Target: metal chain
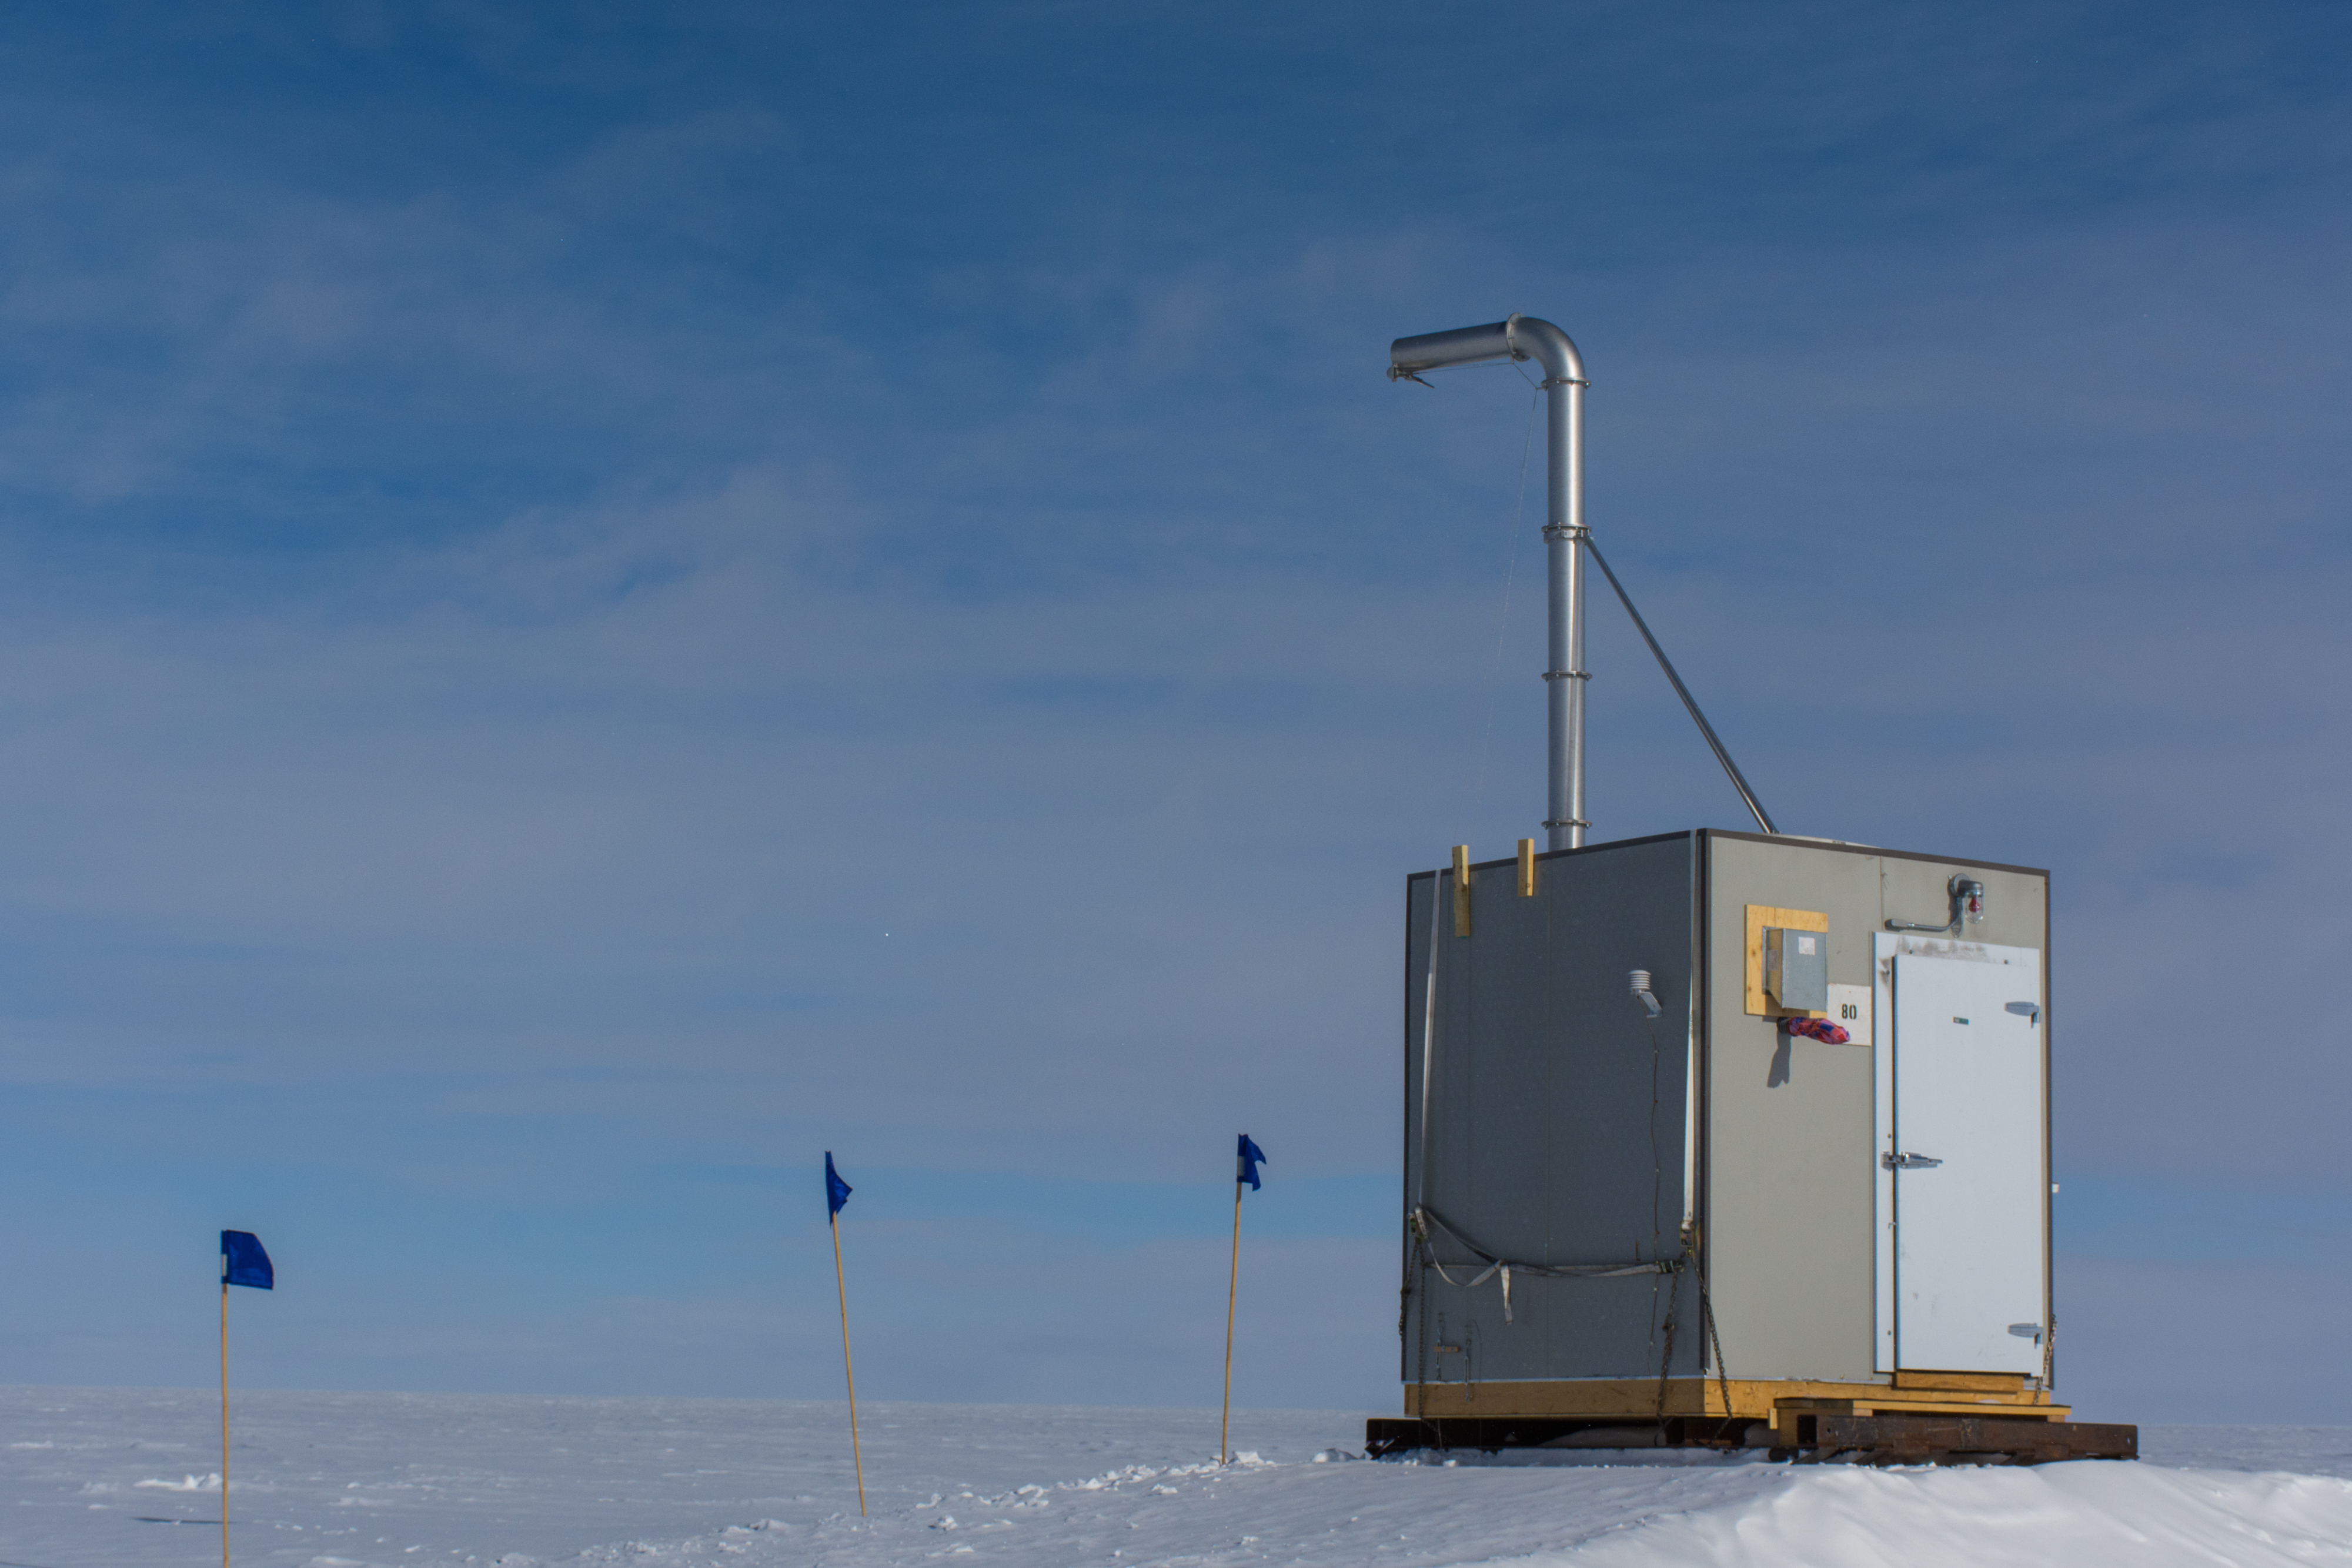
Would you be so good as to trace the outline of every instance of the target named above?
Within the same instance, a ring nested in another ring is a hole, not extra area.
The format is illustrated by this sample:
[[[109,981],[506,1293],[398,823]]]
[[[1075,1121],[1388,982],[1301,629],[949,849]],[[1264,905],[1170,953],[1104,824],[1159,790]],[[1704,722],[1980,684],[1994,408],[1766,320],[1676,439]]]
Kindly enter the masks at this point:
[[[1664,1343],[1659,1363],[1659,1375],[1654,1414],[1661,1448],[1665,1446],[1666,1416],[1665,1410],[1669,1389],[1669,1376],[1677,1326],[1677,1310],[1680,1278],[1676,1275],[1669,1288],[1667,1314],[1664,1325]]]
[[[1412,1217],[1407,1216],[1407,1244],[1403,1249],[1403,1262],[1400,1289],[1400,1312],[1398,1330],[1401,1342],[1405,1338],[1409,1321],[1411,1301],[1413,1292],[1413,1270],[1420,1253],[1412,1241]]]
[[[1413,1256],[1418,1271],[1419,1317],[1417,1342],[1415,1396],[1416,1416],[1426,1427],[1429,1417],[1426,1410],[1430,1344],[1429,1250],[1424,1227],[1417,1210],[1408,1222],[1416,1240]]]
[[[1734,1415],[1728,1385],[1727,1374],[1704,1274],[1700,1273],[1698,1277],[1703,1319],[1713,1350],[1724,1404],[1727,1425]]]
[[[1703,1327],[1713,1352],[1727,1424],[1734,1415],[1726,1366],[1711,1302],[1711,1292],[1698,1255],[1703,1238],[1696,1223],[1686,1223],[1681,1232],[1684,1252],[1683,1261],[1696,1277],[1698,1288]],[[1701,1415],[1705,1414],[1704,1375],[1702,1371],[1700,1406]]]

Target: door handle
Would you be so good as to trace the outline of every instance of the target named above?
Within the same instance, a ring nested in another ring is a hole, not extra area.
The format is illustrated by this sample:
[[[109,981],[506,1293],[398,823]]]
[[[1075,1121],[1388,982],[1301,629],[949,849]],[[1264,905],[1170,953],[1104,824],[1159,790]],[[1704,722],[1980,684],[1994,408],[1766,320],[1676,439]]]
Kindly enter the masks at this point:
[[[1943,1163],[1942,1159],[1912,1153],[1883,1154],[1881,1157],[1882,1167],[1888,1170],[1913,1168],[1931,1168],[1938,1166]]]

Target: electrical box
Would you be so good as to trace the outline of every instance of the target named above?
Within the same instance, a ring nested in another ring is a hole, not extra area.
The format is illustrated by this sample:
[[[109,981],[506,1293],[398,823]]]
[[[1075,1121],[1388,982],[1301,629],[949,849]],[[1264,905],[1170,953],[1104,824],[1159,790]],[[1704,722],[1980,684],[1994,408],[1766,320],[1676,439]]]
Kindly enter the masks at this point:
[[[1784,1012],[1819,1013],[1826,1010],[1828,1000],[1827,934],[1768,926],[1765,932],[1764,984],[1768,998]]]

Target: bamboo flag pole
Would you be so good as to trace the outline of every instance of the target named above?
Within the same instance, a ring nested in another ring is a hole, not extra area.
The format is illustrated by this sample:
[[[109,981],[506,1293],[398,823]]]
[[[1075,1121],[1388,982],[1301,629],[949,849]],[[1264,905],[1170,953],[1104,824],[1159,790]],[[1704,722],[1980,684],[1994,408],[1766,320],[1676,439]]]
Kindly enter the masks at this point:
[[[853,1449],[853,1456],[862,1518],[867,1513],[862,1477],[862,1455],[859,1445],[855,1401],[854,1366],[851,1358],[845,1301],[845,1278],[843,1270],[836,1211],[830,1221],[836,1264],[837,1291],[839,1295]]]
[[[219,1471],[223,1568],[230,1568],[229,1492],[230,1433],[228,1398],[227,1319],[228,1291],[232,1285],[265,1290],[274,1290],[274,1268],[259,1239],[250,1232],[225,1230],[220,1233],[221,1292],[219,1337],[220,1346],[222,1456]]]
[[[230,1568],[229,1500],[229,1465],[230,1436],[228,1401],[227,1332],[228,1260],[225,1250],[221,1261],[219,1331],[221,1394],[221,1440],[220,1498],[223,1568]]]
[[[1237,1139],[1236,1174],[1224,1368],[1224,1389],[1221,1410],[1218,1463],[1222,1466],[1229,1461],[1229,1417],[1238,1272],[1239,1230],[1244,1184],[1255,1190],[1261,1184],[1257,1166],[1265,1160],[1265,1154],[1245,1133]]]
[[[1229,1280],[1228,1320],[1224,1358],[1223,1397],[1221,1411],[1219,1465],[1224,1465],[1229,1459],[1229,1416],[1235,1307],[1237,1299],[1238,1242],[1243,1187],[1242,1180],[1237,1176],[1234,1210],[1232,1260]]]
[[[837,1216],[854,1191],[836,1171],[830,1150],[825,1154],[825,1172],[829,1226],[831,1229],[836,1269],[836,1281],[840,1305],[845,1375],[847,1380],[853,1454],[862,1518],[866,1516],[866,1503],[863,1486],[862,1459],[856,1424],[854,1371],[851,1356],[845,1295],[845,1275],[843,1266]]]

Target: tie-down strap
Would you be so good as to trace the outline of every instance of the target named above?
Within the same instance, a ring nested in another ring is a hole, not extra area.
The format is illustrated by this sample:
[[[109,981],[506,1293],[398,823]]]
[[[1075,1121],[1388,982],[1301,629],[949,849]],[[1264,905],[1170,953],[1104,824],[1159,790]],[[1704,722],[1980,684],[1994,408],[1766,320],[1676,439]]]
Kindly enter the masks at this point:
[[[1679,1273],[1690,1266],[1687,1253],[1673,1258],[1615,1263],[1536,1263],[1507,1259],[1476,1242],[1425,1205],[1414,1209],[1409,1223],[1425,1261],[1447,1284],[1471,1290],[1499,1275],[1507,1325],[1512,1321],[1511,1277],[1515,1272],[1545,1279],[1601,1279]],[[1466,1281],[1455,1279],[1437,1258],[1431,1234],[1434,1230],[1486,1265],[1485,1270]]]

